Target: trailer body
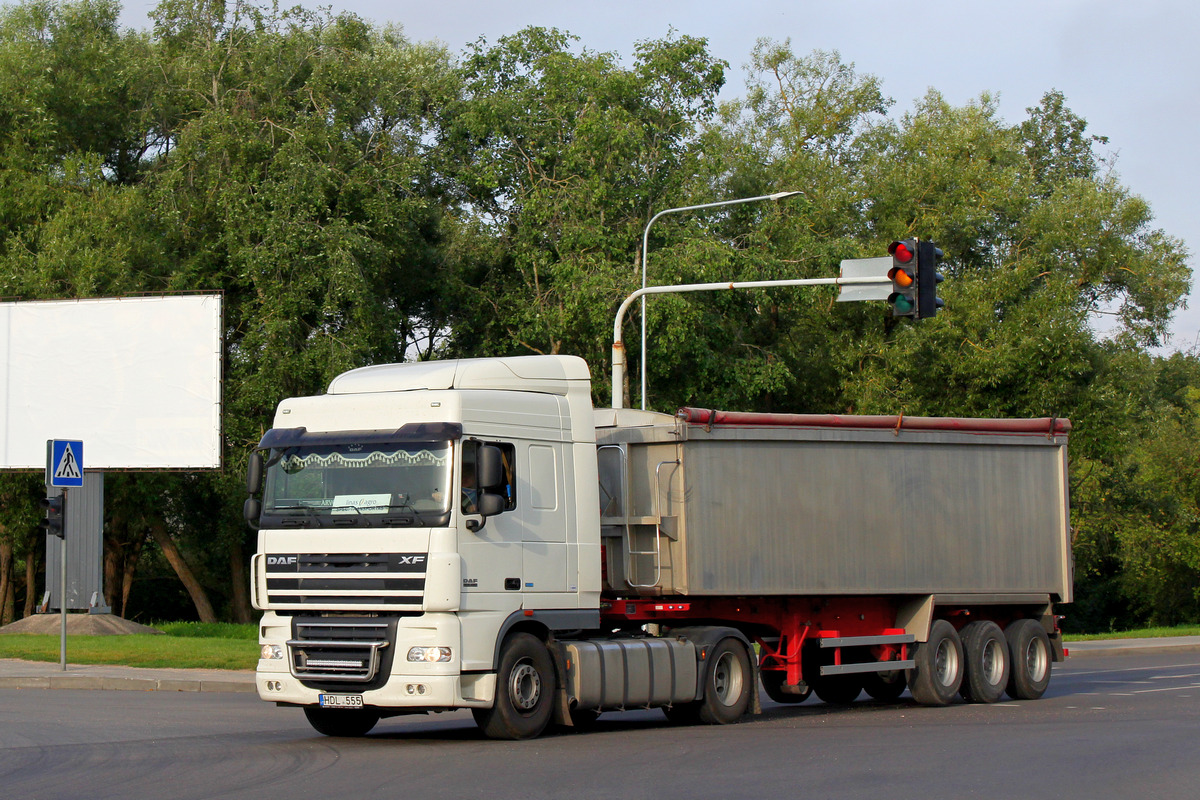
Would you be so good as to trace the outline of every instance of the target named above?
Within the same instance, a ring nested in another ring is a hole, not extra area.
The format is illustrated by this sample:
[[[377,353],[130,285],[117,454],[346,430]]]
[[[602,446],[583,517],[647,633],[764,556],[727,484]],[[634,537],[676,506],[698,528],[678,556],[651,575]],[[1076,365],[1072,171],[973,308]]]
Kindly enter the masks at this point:
[[[983,420],[732,413],[685,409],[676,417],[625,410],[597,410],[599,476],[610,591],[693,596],[950,595],[1004,602],[1035,599],[1071,602],[1071,575],[1066,449],[1068,428],[1064,420]]]

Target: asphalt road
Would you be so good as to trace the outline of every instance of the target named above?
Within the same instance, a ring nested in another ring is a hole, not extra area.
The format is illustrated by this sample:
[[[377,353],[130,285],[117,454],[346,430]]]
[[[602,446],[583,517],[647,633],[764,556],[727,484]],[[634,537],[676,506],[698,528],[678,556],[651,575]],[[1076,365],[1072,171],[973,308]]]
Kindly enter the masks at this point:
[[[482,740],[466,712],[385,720],[364,740],[336,740],[313,733],[298,710],[274,708],[249,695],[224,693],[0,689],[0,796],[7,798],[411,798],[568,798],[575,799],[804,797],[905,798],[1197,798],[1200,789],[1200,652],[1079,656],[1056,668],[1050,691],[1041,701],[941,708],[916,707],[906,696],[896,703],[859,702],[849,709],[832,709],[814,700],[789,708],[764,701],[764,714],[736,726],[674,728],[656,710],[603,715],[592,732],[554,735],[523,743]]]

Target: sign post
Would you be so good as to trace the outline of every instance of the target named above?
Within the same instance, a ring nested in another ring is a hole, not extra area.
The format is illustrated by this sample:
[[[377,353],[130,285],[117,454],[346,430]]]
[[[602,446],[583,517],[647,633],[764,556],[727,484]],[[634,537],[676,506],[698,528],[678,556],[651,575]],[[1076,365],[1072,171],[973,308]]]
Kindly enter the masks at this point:
[[[62,526],[60,551],[60,663],[62,670],[66,670],[67,592],[66,545],[66,524],[68,496],[69,487],[83,487],[83,442],[78,440],[47,440],[46,483],[48,487],[62,488]]]

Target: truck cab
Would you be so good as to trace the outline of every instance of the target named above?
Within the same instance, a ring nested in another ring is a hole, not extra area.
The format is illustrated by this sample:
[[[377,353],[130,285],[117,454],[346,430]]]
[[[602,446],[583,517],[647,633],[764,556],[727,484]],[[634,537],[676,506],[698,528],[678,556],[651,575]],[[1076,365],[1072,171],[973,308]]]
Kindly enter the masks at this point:
[[[262,498],[247,502],[247,515],[258,528],[258,548],[252,564],[254,606],[263,611],[256,685],[263,700],[304,707],[315,728],[345,733],[391,714],[470,708],[486,712],[494,706],[497,667],[505,639],[523,630],[543,640],[554,631],[598,627],[600,590],[599,507],[589,372],[579,357],[545,356],[384,365],[354,370],[336,378],[323,396],[285,399],[257,449],[249,487]]]

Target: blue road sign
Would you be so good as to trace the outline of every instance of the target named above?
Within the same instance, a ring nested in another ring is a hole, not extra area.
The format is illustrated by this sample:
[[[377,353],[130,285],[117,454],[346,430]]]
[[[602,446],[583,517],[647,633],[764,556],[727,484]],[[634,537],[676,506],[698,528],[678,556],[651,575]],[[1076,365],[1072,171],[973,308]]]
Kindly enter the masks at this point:
[[[83,487],[83,442],[75,440],[48,440],[47,485],[54,487]]]

